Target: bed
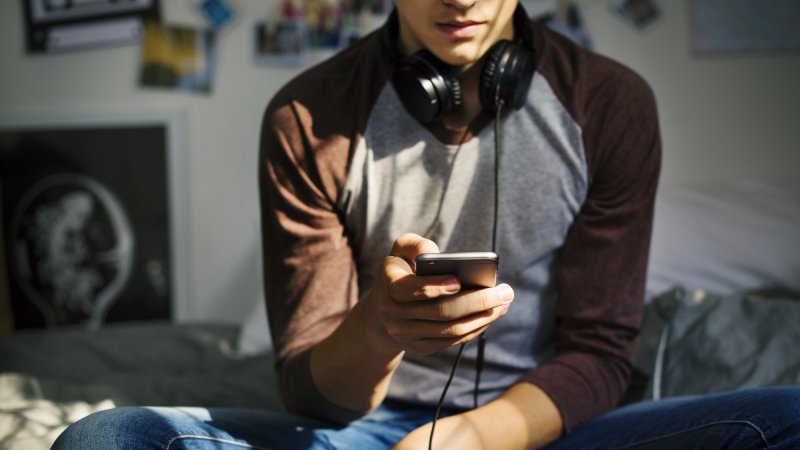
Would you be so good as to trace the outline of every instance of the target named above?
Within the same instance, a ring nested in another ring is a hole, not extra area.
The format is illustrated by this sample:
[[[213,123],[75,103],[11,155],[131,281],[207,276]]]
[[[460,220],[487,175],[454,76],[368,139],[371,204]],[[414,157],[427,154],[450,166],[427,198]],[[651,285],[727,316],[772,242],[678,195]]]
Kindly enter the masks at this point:
[[[626,401],[776,384],[800,384],[800,361],[789,357],[800,337],[800,182],[748,183],[700,188],[664,188],[659,193],[647,285],[646,312],[640,349],[636,356],[636,376]],[[0,338],[0,449],[47,449],[66,426],[92,412],[121,405],[187,405],[261,407],[280,410],[263,300],[255,297],[242,324],[174,324],[162,321],[123,323],[88,332],[81,329],[61,329],[55,332],[25,331]]]
[[[26,331],[0,341],[0,449],[47,449],[67,425],[92,412],[124,405],[181,405],[258,407],[281,408],[274,388],[276,381],[269,352],[247,355],[237,349],[239,327],[232,325],[177,325],[166,322],[119,323],[90,333],[81,329],[63,329],[56,332]]]

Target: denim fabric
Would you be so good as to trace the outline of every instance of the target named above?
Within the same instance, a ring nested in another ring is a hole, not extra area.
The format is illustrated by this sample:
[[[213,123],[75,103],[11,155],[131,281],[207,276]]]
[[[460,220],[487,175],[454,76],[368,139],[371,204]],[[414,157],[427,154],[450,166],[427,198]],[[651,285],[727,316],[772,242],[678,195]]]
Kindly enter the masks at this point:
[[[674,397],[661,400],[640,402],[613,410],[588,423],[546,448],[546,450],[599,450],[638,449],[645,450],[704,449],[800,449],[800,386],[762,388],[699,396]]]
[[[307,449],[314,450],[356,448],[360,450],[383,449],[389,448],[409,432],[433,419],[430,408],[420,408],[386,402],[377,410],[345,427],[273,411],[237,408],[215,408],[121,407],[92,414],[69,427],[54,443],[53,449],[110,450],[163,449],[214,449],[223,450],[246,449]]]
[[[119,408],[94,414],[69,427],[54,444],[54,449],[127,449],[217,449],[230,450],[246,448],[265,449],[387,449],[407,433],[431,419],[432,410],[388,402],[362,419],[341,427],[280,413],[258,410],[215,408]],[[550,446],[546,450],[583,449],[800,449],[800,387],[773,387],[702,396],[682,397],[638,403],[614,410],[584,425]]]

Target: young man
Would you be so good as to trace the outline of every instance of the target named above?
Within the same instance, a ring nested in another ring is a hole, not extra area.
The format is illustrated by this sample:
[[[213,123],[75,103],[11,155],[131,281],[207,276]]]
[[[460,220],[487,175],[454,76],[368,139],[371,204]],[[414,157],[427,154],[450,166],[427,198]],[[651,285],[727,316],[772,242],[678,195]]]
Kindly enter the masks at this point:
[[[358,429],[377,413],[358,419],[378,406],[382,425],[393,423],[383,415],[396,413],[407,419],[393,427],[398,448],[424,448],[431,434],[431,418],[460,345],[486,333],[486,349],[470,343],[443,403],[449,414],[436,425],[435,448],[535,448],[578,430],[554,445],[568,448],[609,447],[674,434],[674,449],[709,443],[695,437],[682,440],[685,423],[666,424],[670,413],[651,404],[605,416],[598,426],[618,428],[613,439],[603,440],[585,422],[618,405],[628,383],[640,321],[653,206],[660,163],[660,146],[655,101],[645,82],[626,68],[580,48],[528,20],[514,0],[400,0],[386,26],[342,54],[294,80],[273,99],[264,122],[262,146],[262,198],[267,296],[284,400],[291,411]],[[477,291],[462,291],[453,277],[415,277],[415,256],[440,251],[498,251],[501,263],[499,287]],[[696,412],[691,426],[706,426],[714,420],[696,401],[672,406]],[[652,428],[635,429],[632,421],[653,414]],[[443,113],[429,103],[447,110],[448,99],[459,94],[463,104]],[[436,60],[451,68],[457,81],[449,80]],[[520,47],[495,54],[507,39]],[[421,49],[436,57],[417,63]],[[501,71],[515,74],[495,84]],[[477,388],[474,381],[480,364],[484,366]],[[733,400],[708,399],[705,406]],[[499,91],[506,105],[494,102]],[[536,68],[530,87],[527,76]]]
[[[478,408],[472,408],[478,345],[468,346],[444,404],[451,411],[467,411],[441,420],[435,434],[437,448],[523,448],[543,445],[617,404],[626,387],[641,308],[653,202],[661,157],[654,98],[643,81],[625,68],[579,48],[525,19],[516,2],[499,0],[401,0],[385,28],[332,60],[291,82],[273,101],[266,118],[262,152],[265,170],[262,186],[266,285],[285,401],[291,410],[325,420],[345,423],[382,404],[385,399],[429,408],[423,424],[400,443],[414,449],[428,443],[431,416],[455,358],[455,347],[485,331],[487,339]],[[538,72],[529,87],[522,82],[523,106],[501,112],[498,132],[501,136],[499,185],[495,185],[494,114],[481,102],[480,87],[491,49],[501,40],[512,41],[527,51]],[[425,124],[411,116],[405,96],[416,94],[399,81],[407,57],[425,49],[453,70],[459,82],[464,105]],[[456,279],[414,277],[414,259],[419,253],[446,251],[490,251],[495,232],[501,264],[499,287],[475,292],[461,292]],[[497,230],[493,230],[494,188],[499,188]]]
[[[396,11],[383,28],[289,83],[270,103],[263,122],[260,169],[266,293],[283,398],[290,411],[311,419],[262,412],[225,410],[125,409],[95,415],[71,428],[56,444],[67,448],[103,424],[112,440],[140,441],[143,428],[157,445],[227,448],[427,448],[433,426],[432,417],[462,343],[466,345],[433,434],[433,448],[614,448],[625,447],[702,448],[725,442],[737,448],[798,435],[780,418],[797,414],[799,393],[791,389],[641,404],[600,415],[618,405],[628,383],[640,319],[654,199],[660,163],[660,144],[654,98],[648,86],[630,70],[581,48],[527,20],[515,0],[397,0]],[[467,291],[454,276],[416,276],[415,256],[438,251],[496,251],[500,257],[499,286]],[[778,407],[749,416],[754,399]]]

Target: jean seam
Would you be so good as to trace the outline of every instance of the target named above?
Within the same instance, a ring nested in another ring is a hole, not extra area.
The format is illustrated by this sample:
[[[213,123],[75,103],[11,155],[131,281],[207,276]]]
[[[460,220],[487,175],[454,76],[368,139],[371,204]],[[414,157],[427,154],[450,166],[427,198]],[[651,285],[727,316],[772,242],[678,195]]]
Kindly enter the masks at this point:
[[[765,448],[769,448],[770,444],[763,431],[754,423],[746,420],[727,420],[725,421],[720,421],[712,422],[690,428],[643,440],[617,447],[615,447],[611,450],[620,450],[656,441],[688,432],[693,431],[712,426],[719,425],[728,425],[733,424],[749,426],[756,431],[764,444]]]
[[[186,435],[178,435],[171,438],[165,445],[164,450],[169,450],[173,443],[174,443],[178,440],[185,439],[198,439],[230,444],[246,448],[257,450],[270,450],[269,448],[257,446],[251,444],[239,442],[228,439],[218,438],[209,436],[185,434]]]

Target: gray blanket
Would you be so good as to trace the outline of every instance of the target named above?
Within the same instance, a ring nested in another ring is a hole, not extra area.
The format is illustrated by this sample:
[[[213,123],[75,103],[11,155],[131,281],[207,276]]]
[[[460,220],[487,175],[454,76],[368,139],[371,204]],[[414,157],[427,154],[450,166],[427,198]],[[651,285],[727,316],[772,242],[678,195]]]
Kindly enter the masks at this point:
[[[634,360],[639,377],[626,401],[708,393],[767,386],[800,384],[800,303],[795,294],[783,291],[718,295],[699,289],[676,288],[657,297],[646,307],[642,331],[641,343]]]
[[[10,337],[0,338],[0,449],[47,449],[65,427],[92,412],[117,406],[130,405],[231,406],[281,409],[271,355],[243,357],[234,350],[238,330],[235,326],[213,325],[179,325],[152,322],[116,325],[94,332],[67,329],[54,332],[22,332]],[[636,366],[641,377],[634,384],[627,401],[781,384],[800,384],[800,360],[796,349],[800,338],[800,303],[785,296],[743,294],[723,297],[698,290],[678,288],[661,295],[647,306],[642,332],[642,342],[636,357]]]
[[[156,322],[115,325],[93,332],[76,329],[64,329],[56,332],[26,331],[0,339],[0,449],[46,449],[66,426],[92,412],[117,406],[132,405],[228,406],[280,409],[271,356],[242,357],[233,349],[238,331],[236,327],[223,325],[178,325]]]

